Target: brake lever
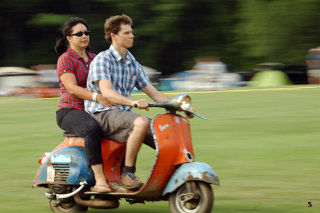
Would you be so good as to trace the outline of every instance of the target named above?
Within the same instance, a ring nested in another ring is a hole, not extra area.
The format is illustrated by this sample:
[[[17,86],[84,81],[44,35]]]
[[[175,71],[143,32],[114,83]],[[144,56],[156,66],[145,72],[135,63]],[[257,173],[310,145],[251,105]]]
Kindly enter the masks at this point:
[[[192,111],[188,110],[184,110],[188,116],[192,114],[202,119],[207,120],[207,118],[200,115]]]

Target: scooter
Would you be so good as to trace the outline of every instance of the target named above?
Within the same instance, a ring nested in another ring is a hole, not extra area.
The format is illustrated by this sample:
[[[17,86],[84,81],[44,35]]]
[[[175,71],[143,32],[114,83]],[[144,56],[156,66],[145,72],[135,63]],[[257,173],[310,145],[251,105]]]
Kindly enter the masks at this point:
[[[124,198],[131,204],[136,203],[144,203],[144,201],[153,201],[168,200],[171,213],[210,213],[214,204],[214,194],[210,184],[220,185],[218,177],[215,171],[207,164],[199,162],[194,162],[194,153],[191,138],[189,122],[186,118],[176,113],[178,111],[183,111],[188,115],[192,115],[207,119],[194,112],[190,111],[191,101],[190,95],[178,95],[169,101],[153,103],[149,103],[149,107],[158,107],[166,109],[166,113],[158,115],[150,123],[156,146],[156,152],[153,166],[145,183],[141,188],[135,191],[124,188],[120,185],[123,161],[125,156],[125,143],[120,143],[106,138],[102,139],[102,147],[103,165],[104,173],[109,184],[113,191],[108,193],[99,193],[90,191],[90,187],[95,185],[95,181],[93,171],[88,167],[84,150],[84,139],[73,135],[67,136],[64,141],[49,153],[46,153],[38,160],[41,165],[35,178],[33,183],[33,187],[44,187],[49,189],[45,194],[49,201],[50,207],[54,212],[83,212],[87,211],[88,207],[92,208],[105,209],[118,208],[119,204],[119,199]]]

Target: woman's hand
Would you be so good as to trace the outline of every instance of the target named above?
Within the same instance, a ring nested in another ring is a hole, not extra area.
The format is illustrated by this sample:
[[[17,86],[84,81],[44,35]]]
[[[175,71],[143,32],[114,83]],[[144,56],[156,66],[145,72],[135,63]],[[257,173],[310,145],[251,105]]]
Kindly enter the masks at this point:
[[[112,107],[117,105],[113,104],[110,102],[105,98],[102,98],[104,97],[100,94],[98,94],[97,97],[97,102],[98,102],[103,105],[107,107]]]

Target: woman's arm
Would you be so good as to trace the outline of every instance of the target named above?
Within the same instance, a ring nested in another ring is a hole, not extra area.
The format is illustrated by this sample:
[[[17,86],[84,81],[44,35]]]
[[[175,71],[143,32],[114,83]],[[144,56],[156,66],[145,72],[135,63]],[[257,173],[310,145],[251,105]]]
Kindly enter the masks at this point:
[[[145,99],[133,100],[124,96],[123,96],[114,90],[113,90],[112,86],[111,81],[106,79],[103,79],[99,81],[99,86],[102,94],[105,99],[110,100],[111,103],[119,105],[125,105],[132,106],[137,105],[137,108],[141,109],[145,109],[148,110],[148,103]]]
[[[91,92],[80,86],[77,83],[75,75],[72,73],[64,73],[60,75],[60,78],[65,87],[70,94],[75,96],[81,99],[88,100],[93,100],[93,96],[94,92]],[[101,94],[98,94],[96,98],[97,101],[101,104],[106,106],[111,107],[112,105],[107,99],[103,98]]]
[[[81,99],[88,100],[92,100],[93,92],[91,92],[80,86],[77,83],[75,75],[72,73],[68,73],[64,73],[61,75],[60,74],[60,78],[65,87],[70,94],[75,96]]]

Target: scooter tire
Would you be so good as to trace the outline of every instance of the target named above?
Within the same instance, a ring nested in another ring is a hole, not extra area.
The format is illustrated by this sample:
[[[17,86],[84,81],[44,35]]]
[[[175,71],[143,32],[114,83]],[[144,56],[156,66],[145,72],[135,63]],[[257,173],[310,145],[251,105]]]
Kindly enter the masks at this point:
[[[181,186],[176,190],[169,196],[169,202],[170,212],[173,213],[210,213],[213,207],[214,201],[214,196],[213,191],[210,185],[210,184],[203,182],[199,181],[195,181],[198,194],[199,194],[199,198],[190,200],[191,201],[184,202],[180,200],[181,195],[187,193],[186,183]]]
[[[83,206],[78,204],[72,198],[67,201],[64,201],[57,205],[53,201],[49,201],[49,203],[50,207],[53,212],[66,212],[70,213],[81,212],[86,212],[88,208],[87,206]]]

